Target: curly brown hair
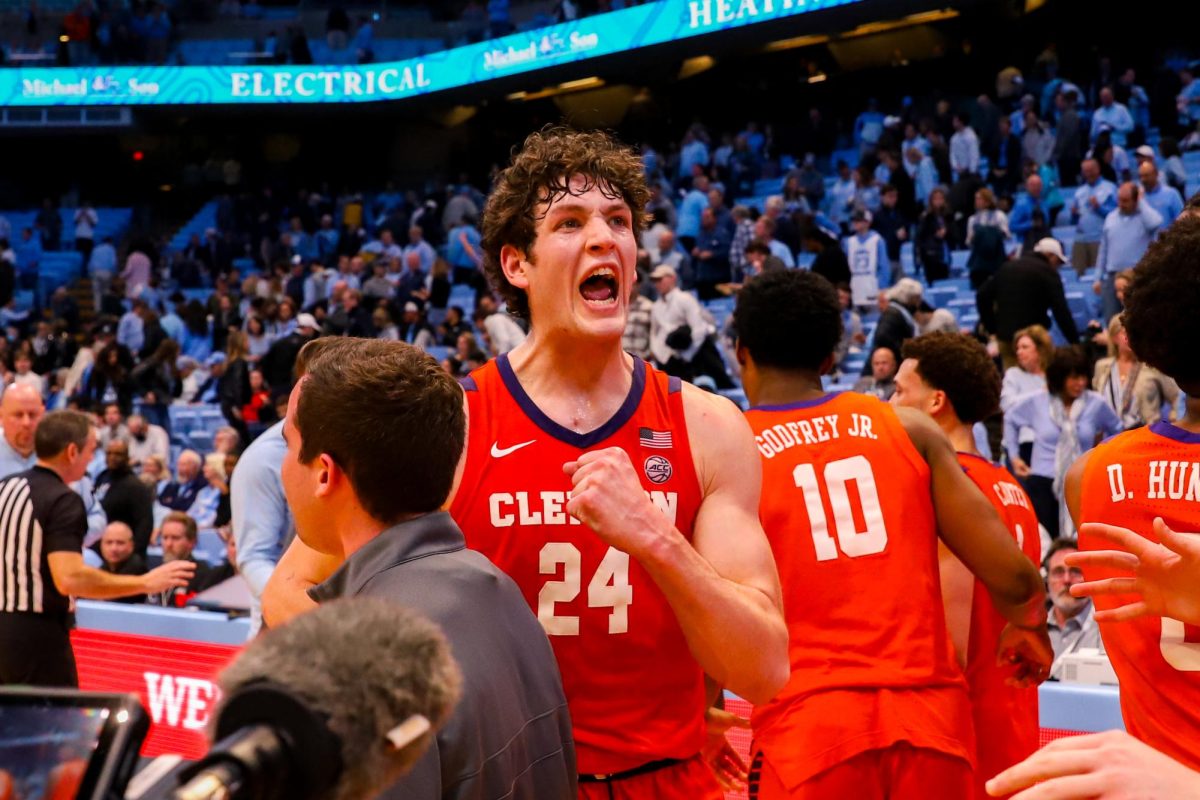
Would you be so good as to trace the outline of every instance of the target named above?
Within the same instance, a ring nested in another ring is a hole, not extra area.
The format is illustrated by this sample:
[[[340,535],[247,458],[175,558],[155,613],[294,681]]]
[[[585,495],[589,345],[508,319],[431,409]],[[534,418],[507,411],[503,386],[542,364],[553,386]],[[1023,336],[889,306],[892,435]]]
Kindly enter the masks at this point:
[[[587,182],[576,191],[586,192],[598,187],[607,198],[623,200],[631,209],[634,235],[639,237],[646,224],[645,207],[650,198],[641,159],[636,152],[607,133],[596,131],[584,132],[556,125],[530,134],[513,155],[511,164],[499,174],[482,213],[481,232],[483,255],[483,271],[493,289],[503,297],[511,314],[529,318],[529,304],[525,292],[509,284],[501,268],[500,251],[506,245],[513,245],[529,258],[536,238],[536,225],[549,204],[572,192],[569,181],[580,176]]]
[[[969,425],[987,418],[998,409],[1001,390],[1001,377],[983,345],[968,335],[959,333],[940,332],[927,334],[906,341],[903,346],[903,357],[917,361],[916,370],[926,384],[945,393],[960,421]]]
[[[1197,277],[1196,261],[1200,248],[1200,215],[1185,213],[1160,235],[1143,256],[1136,267],[1133,283],[1127,291],[1123,321],[1131,347],[1140,360],[1175,380],[1190,397],[1200,394],[1200,348],[1196,347],[1200,330],[1196,311],[1200,304],[1200,281]]]

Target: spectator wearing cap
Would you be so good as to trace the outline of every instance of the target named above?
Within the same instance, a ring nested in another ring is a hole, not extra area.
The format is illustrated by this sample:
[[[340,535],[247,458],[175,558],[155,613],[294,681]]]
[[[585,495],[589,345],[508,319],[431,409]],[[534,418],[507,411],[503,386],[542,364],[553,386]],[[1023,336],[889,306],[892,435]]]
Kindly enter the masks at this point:
[[[1079,333],[1066,300],[1063,284],[1057,268],[1066,261],[1061,244],[1048,236],[1037,243],[1032,254],[1008,261],[978,291],[976,300],[981,322],[985,331],[995,336],[1005,369],[1016,365],[1017,361],[1013,345],[1015,334],[1035,324],[1048,329],[1052,315],[1064,337],[1070,344],[1078,341]]]
[[[1144,201],[1162,216],[1162,229],[1166,228],[1183,212],[1183,199],[1178,191],[1161,180],[1152,152],[1149,158],[1143,157],[1141,150],[1150,148],[1144,146],[1138,148],[1138,174]]]
[[[1083,184],[1077,188],[1070,207],[1072,218],[1076,226],[1076,235],[1072,247],[1071,264],[1079,276],[1095,265],[1098,255],[1106,218],[1117,206],[1117,186],[1113,183],[1101,177],[1100,164],[1094,159],[1090,158],[1083,161],[1081,165]]]
[[[1141,197],[1140,186],[1136,183],[1130,182],[1122,185],[1118,192],[1118,206],[1106,218],[1098,254],[1093,289],[1101,298],[1103,320],[1107,321],[1122,309],[1116,296],[1114,281],[1117,274],[1136,265],[1149,246],[1164,221],[1162,215]]]
[[[219,399],[220,382],[225,373],[226,367],[226,355],[222,352],[214,352],[205,360],[205,367],[207,371],[207,376],[200,384],[195,397],[197,403],[216,403]]]
[[[856,209],[850,218],[854,233],[845,239],[844,247],[850,270],[850,284],[853,304],[856,309],[868,309],[875,304],[880,289],[888,285],[891,270],[885,240],[878,232],[871,230],[873,216],[867,209]]]
[[[421,308],[417,303],[410,301],[403,306],[403,315],[397,331],[399,340],[425,350],[436,344],[436,337],[433,330],[423,317]]]
[[[650,345],[651,319],[653,301],[641,292],[643,277],[640,271],[635,273],[635,284],[626,317],[626,326],[623,334],[622,345],[623,349],[630,354],[648,361],[651,359]]]
[[[1135,126],[1134,120],[1127,107],[1123,104],[1115,101],[1113,90],[1106,86],[1099,91],[1099,105],[1092,114],[1090,137],[1094,143],[1105,126],[1111,131],[1111,140],[1114,145],[1123,147],[1127,140],[1128,134],[1132,132]]]
[[[914,315],[923,303],[923,287],[921,283],[911,278],[902,278],[883,294],[885,304],[879,319],[869,351],[875,354],[881,347],[890,350],[893,354],[896,364],[900,363],[903,343],[918,334],[918,328]],[[870,374],[873,366],[869,361],[863,368],[863,375]]]
[[[679,289],[675,270],[665,265],[660,265],[651,272],[650,277],[659,296],[654,302],[651,312],[650,350],[654,360],[660,368],[672,375],[690,380],[693,376],[692,362],[708,333],[708,324],[704,317],[698,300],[692,295]]]

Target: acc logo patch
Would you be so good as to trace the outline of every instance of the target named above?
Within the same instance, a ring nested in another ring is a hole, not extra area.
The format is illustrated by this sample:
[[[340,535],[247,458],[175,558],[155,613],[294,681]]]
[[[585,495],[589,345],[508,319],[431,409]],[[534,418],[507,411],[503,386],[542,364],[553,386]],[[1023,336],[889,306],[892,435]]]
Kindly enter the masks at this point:
[[[660,455],[652,455],[647,458],[644,463],[644,469],[647,477],[652,483],[661,484],[669,480],[672,475],[672,467],[668,459]]]

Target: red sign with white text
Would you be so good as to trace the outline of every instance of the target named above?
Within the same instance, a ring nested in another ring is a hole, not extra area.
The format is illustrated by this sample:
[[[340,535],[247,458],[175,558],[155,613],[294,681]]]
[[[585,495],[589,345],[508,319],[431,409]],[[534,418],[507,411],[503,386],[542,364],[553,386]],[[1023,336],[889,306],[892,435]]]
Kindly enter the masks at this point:
[[[152,721],[141,755],[150,757],[166,754],[178,754],[190,759],[198,758],[207,752],[206,727],[219,698],[215,675],[240,651],[239,647],[173,639],[77,629],[70,634],[79,674],[80,688],[89,691],[136,693],[149,713]]]

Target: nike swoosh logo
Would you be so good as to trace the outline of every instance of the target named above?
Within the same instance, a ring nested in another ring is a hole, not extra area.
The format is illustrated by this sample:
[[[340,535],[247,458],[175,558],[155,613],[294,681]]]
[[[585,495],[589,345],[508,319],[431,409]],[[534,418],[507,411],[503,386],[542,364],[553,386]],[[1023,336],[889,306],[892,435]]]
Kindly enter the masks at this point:
[[[531,440],[526,442],[520,443],[504,449],[499,448],[498,441],[493,443],[491,450],[491,456],[494,458],[501,458],[510,454],[520,449],[536,442],[536,440]]]

